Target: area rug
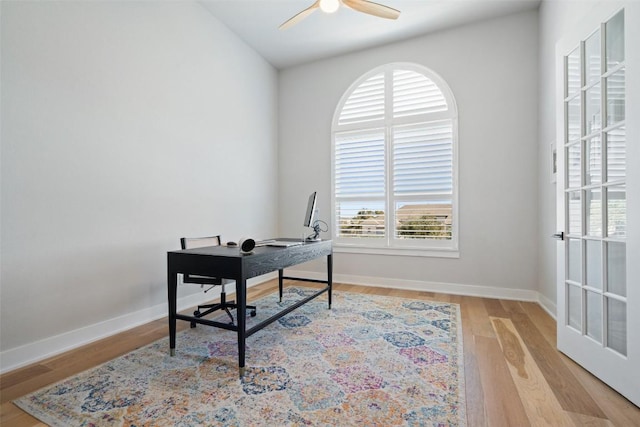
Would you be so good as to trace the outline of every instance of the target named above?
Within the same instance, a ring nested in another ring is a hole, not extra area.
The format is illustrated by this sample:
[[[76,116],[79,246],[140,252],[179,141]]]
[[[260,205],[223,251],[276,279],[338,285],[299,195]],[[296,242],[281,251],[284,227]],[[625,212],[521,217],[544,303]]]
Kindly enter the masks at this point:
[[[35,417],[52,426],[417,426],[461,426],[466,425],[461,324],[458,304],[454,304],[334,291],[332,309],[327,309],[326,293],[247,338],[246,375],[238,380],[236,333],[202,325],[177,334],[176,357],[169,357],[168,337],[92,369],[18,399],[14,403]],[[258,317],[247,319],[248,327],[315,291],[303,288],[287,288],[282,303],[278,302],[277,292],[258,301]]]

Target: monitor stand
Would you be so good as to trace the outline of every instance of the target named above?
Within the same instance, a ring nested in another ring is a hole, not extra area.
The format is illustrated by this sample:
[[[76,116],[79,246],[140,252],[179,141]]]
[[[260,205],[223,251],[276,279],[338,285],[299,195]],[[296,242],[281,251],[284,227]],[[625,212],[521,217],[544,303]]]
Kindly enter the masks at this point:
[[[312,228],[313,228],[314,234],[311,235],[307,237],[306,238],[305,240],[309,242],[314,241],[319,241],[321,240],[320,235],[320,226],[317,222]]]

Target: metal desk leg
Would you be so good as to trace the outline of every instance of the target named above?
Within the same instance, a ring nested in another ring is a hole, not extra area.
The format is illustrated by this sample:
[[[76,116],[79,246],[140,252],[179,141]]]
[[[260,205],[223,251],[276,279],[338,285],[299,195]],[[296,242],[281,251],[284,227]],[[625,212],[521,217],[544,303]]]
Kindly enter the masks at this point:
[[[284,270],[283,269],[279,269],[278,271],[279,277],[279,282],[278,280],[279,288],[279,301],[282,302],[283,294],[283,274]]]
[[[176,338],[176,320],[177,306],[177,274],[172,271],[170,264],[168,266],[168,301],[169,313],[168,317],[169,323],[170,345],[170,355],[175,356]]]
[[[238,350],[239,372],[239,377],[242,378],[245,372],[245,360],[246,338],[246,293],[247,289],[246,284],[246,279],[236,280],[237,325],[238,329],[237,333],[238,335]]]
[[[328,254],[330,255],[327,255],[327,274],[328,280],[327,278],[328,286],[328,303],[329,309],[331,309],[332,299],[332,273],[333,267],[332,254]]]

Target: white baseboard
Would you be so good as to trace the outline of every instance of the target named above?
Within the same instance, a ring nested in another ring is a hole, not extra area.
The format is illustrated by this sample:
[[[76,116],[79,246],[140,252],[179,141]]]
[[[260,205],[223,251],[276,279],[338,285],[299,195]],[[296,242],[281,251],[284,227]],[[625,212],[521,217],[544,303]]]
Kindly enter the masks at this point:
[[[492,287],[476,285],[421,281],[351,275],[333,274],[333,281],[339,283],[397,289],[436,292],[448,294],[494,298],[513,300],[539,302],[540,296],[538,291],[518,289]],[[326,273],[322,273],[306,271],[287,270],[287,275],[292,276],[313,279],[318,279],[322,280],[326,279]]]
[[[162,303],[149,308],[81,328],[1,352],[0,357],[0,373],[4,373],[45,359],[133,328],[167,316],[167,303]],[[219,296],[219,291],[216,287],[209,293],[197,293],[178,299],[177,304],[178,312],[212,300]],[[277,274],[272,273],[247,282],[249,287],[277,278]],[[228,295],[235,293],[234,287],[230,285]]]
[[[538,304],[555,320],[557,320],[556,314],[557,312],[557,307],[556,303],[552,301],[542,294],[539,293]]]

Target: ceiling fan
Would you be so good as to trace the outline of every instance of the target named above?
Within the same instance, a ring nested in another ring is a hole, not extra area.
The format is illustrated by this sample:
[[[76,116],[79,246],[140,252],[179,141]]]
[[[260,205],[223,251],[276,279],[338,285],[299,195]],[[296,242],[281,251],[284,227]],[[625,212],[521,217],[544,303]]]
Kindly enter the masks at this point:
[[[389,19],[396,19],[400,16],[400,11],[390,7],[367,0],[316,0],[311,6],[303,10],[282,24],[278,29],[283,30],[289,28],[308,16],[317,9],[320,9],[326,13],[332,13],[336,11],[341,4],[354,10],[379,17]]]

